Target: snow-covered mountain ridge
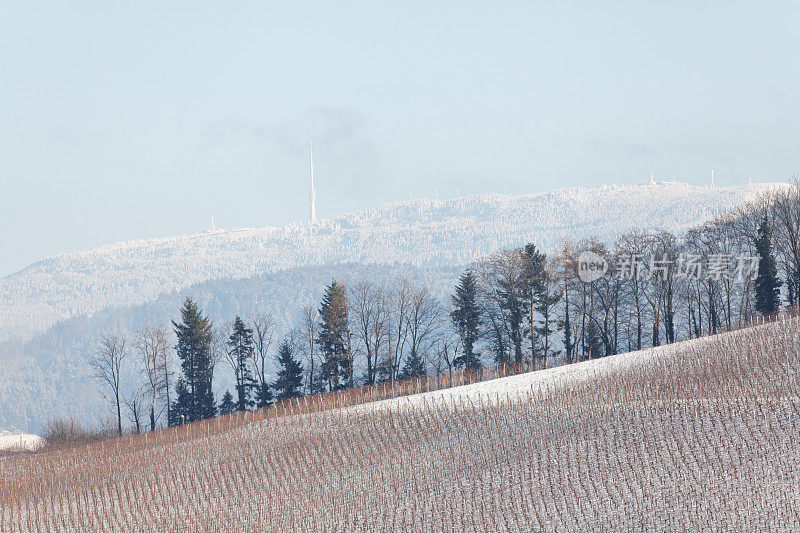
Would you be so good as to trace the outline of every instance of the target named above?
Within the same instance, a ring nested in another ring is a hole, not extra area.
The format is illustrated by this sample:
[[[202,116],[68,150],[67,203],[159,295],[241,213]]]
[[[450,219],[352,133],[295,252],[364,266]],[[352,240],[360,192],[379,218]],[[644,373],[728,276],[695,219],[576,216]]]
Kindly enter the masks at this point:
[[[319,222],[313,229],[297,224],[284,227],[247,228],[165,238],[122,242],[83,252],[55,256],[32,264],[23,270],[0,279],[0,339],[27,338],[63,319],[96,312],[109,306],[134,305],[149,301],[161,294],[213,279],[240,278],[302,266],[344,263],[383,264],[405,263],[425,267],[461,265],[500,248],[534,242],[547,251],[566,238],[578,239],[593,236],[607,241],[628,228],[664,228],[678,231],[734,207],[775,184],[707,188],[672,182],[654,184],[558,189],[543,193],[510,196],[493,194],[471,196],[445,201],[424,199],[378,205]]]

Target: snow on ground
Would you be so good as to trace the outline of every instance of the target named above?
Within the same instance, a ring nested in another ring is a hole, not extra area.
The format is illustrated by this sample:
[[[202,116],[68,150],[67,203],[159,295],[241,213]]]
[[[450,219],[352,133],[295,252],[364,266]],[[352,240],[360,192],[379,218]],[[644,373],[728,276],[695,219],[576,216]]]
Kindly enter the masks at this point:
[[[800,531],[800,450],[795,441],[798,433],[800,318],[793,319],[657,348],[360,407],[364,416],[351,416],[352,411],[323,410],[306,417],[287,416],[231,418],[229,427],[200,423],[155,434],[20,457],[5,457],[0,482],[0,531],[92,531],[108,529],[130,531]],[[451,401],[456,398],[469,398],[456,409],[432,408],[393,412],[366,409]],[[522,401],[490,405],[474,398],[520,396],[532,389],[542,401]]]
[[[352,408],[354,412],[365,413],[383,409],[392,410],[399,410],[423,407],[442,407],[461,400],[499,402],[521,398],[534,391],[562,386],[574,386],[596,377],[629,370],[654,362],[666,363],[674,356],[681,353],[687,346],[699,348],[715,343],[714,336],[675,343],[664,346],[619,354],[606,357],[559,366],[532,372],[434,391],[410,395],[371,403]],[[750,328],[754,331],[766,326]]]
[[[508,399],[524,397],[532,391],[559,385],[575,385],[599,375],[632,368],[675,352],[683,343],[678,343],[673,345],[620,354],[607,357],[554,367],[542,370],[424,393],[417,394],[375,402],[353,408],[358,412],[369,412],[382,409],[397,410],[427,406],[443,406],[462,400],[499,402]],[[704,338],[692,342],[704,342]]]
[[[37,435],[20,433],[13,433],[0,431],[0,451],[35,451],[44,445],[45,441],[43,438]]]

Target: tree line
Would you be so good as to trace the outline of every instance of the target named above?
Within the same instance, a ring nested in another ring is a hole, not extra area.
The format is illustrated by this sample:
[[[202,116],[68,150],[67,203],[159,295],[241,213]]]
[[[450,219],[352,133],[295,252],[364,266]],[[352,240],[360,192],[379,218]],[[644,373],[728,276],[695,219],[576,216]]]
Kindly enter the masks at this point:
[[[536,369],[665,344],[722,331],[800,303],[800,186],[772,190],[734,212],[719,216],[678,236],[666,231],[629,231],[609,247],[596,239],[565,243],[552,254],[545,254],[533,244],[498,252],[466,267],[449,296],[441,298],[415,280],[399,279],[387,285],[363,278],[350,285],[332,279],[319,304],[302,307],[295,325],[272,351],[278,328],[268,315],[236,316],[232,323],[216,327],[193,300],[187,298],[171,328],[148,327],[136,332],[131,347],[121,334],[103,335],[91,366],[113,408],[119,434],[123,432],[123,413],[127,413],[134,431],[153,430],[164,422],[174,425],[256,408],[295,397],[436,374],[475,370],[487,365],[508,365]],[[605,261],[610,271],[592,283],[580,279],[581,253],[588,250]],[[144,384],[126,394],[122,389],[123,359],[133,357]],[[216,400],[212,381],[220,362],[229,369],[235,387]],[[757,258],[748,273],[743,274],[742,258]],[[173,367],[178,361],[180,369],[176,376]]]

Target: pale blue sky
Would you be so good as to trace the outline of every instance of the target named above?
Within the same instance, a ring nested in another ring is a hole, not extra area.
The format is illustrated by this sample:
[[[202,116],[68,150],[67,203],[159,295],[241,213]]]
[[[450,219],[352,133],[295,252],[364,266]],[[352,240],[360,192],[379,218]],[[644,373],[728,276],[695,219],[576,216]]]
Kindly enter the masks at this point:
[[[393,2],[177,2],[45,2],[0,0],[0,276],[42,257],[121,240],[203,231],[213,214],[219,227],[279,225],[305,218],[307,211],[307,141],[314,140],[320,216],[327,217],[379,202],[425,196],[453,197],[457,186],[465,192],[537,192],[557,186],[638,183],[654,172],[657,178],[706,183],[710,167],[718,170],[718,184],[743,184],[748,179],[784,179],[799,170],[800,124],[800,8],[796,2]]]

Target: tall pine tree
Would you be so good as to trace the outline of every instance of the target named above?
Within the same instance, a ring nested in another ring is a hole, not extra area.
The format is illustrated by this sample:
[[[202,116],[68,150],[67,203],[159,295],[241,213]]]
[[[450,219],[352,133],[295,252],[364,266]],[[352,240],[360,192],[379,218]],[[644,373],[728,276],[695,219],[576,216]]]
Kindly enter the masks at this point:
[[[455,294],[450,297],[453,308],[451,312],[451,319],[459,337],[463,353],[454,360],[455,365],[471,370],[481,368],[480,354],[475,351],[475,347],[480,335],[480,328],[481,314],[478,304],[478,291],[477,282],[474,276],[470,271],[466,271],[461,277],[455,290]]]
[[[233,326],[233,330],[228,341],[228,357],[235,374],[235,386],[237,394],[237,410],[243,411],[255,406],[255,399],[252,394],[259,386],[254,379],[250,366],[254,351],[253,331],[245,325],[244,321],[236,315]]]
[[[338,390],[353,385],[353,380],[350,355],[350,339],[347,296],[344,287],[334,280],[326,289],[319,312],[320,320],[320,330],[317,341],[320,346],[323,357],[322,371],[328,381],[328,390]]]
[[[547,365],[547,358],[558,354],[554,347],[553,335],[565,324],[556,318],[556,308],[563,296],[562,292],[553,276],[548,270],[547,256],[536,249],[535,245],[529,244],[524,247],[524,255],[528,259],[527,268],[527,292],[529,300],[526,305],[529,313],[528,329],[531,345],[531,356],[534,363],[538,359]]]
[[[293,352],[288,340],[284,340],[279,350],[277,361],[279,369],[276,381],[273,386],[276,394],[276,399],[283,400],[301,396],[302,394],[303,372],[302,364],[294,357]]]
[[[570,321],[569,302],[568,298],[565,297],[564,322],[564,346],[567,363],[572,363],[573,347],[571,325]]]
[[[778,311],[780,304],[780,282],[778,278],[776,262],[772,250],[771,240],[772,236],[771,229],[768,219],[765,215],[759,226],[755,245],[756,251],[760,258],[758,269],[758,274],[755,284],[756,310],[763,315],[770,315]]]
[[[195,302],[187,298],[181,310],[181,323],[172,322],[178,341],[176,348],[183,374],[176,387],[177,397],[174,408],[173,424],[179,423],[181,414],[192,421],[213,417],[216,413],[216,406],[212,389],[213,371],[213,363],[211,354],[212,324],[202,313]]]
[[[233,397],[229,390],[226,390],[225,394],[224,394],[219,406],[219,415],[225,415],[230,414],[236,411],[237,407],[233,400]]]

